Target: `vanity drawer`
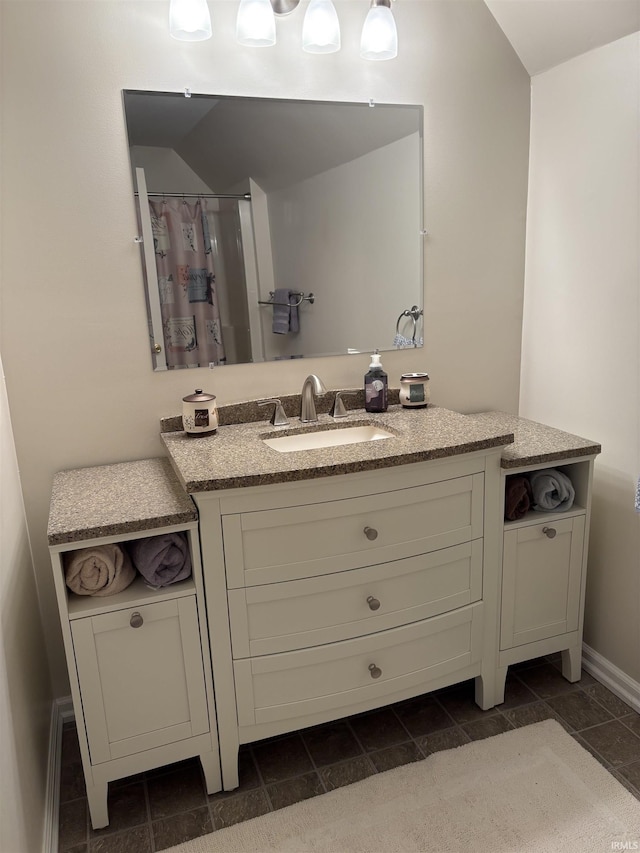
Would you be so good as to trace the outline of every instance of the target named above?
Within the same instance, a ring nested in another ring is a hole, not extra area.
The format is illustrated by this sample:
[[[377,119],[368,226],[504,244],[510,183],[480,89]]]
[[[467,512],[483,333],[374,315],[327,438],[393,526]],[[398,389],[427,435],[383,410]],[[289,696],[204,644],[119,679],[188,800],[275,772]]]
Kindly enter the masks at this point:
[[[233,656],[237,658],[270,654],[330,643],[400,626],[447,612],[479,600],[482,594],[482,539],[414,557],[333,574],[270,585],[228,590]]]
[[[367,636],[308,649],[235,661],[234,665],[239,727],[250,726],[321,713],[376,699],[384,704],[384,698],[400,691],[426,685],[433,680],[469,666],[480,660],[482,645],[482,602],[446,614],[409,625]]]
[[[317,576],[405,558],[469,541],[483,536],[483,474],[479,473],[432,484],[342,500],[286,508],[226,515],[222,519],[228,588],[238,588]]]

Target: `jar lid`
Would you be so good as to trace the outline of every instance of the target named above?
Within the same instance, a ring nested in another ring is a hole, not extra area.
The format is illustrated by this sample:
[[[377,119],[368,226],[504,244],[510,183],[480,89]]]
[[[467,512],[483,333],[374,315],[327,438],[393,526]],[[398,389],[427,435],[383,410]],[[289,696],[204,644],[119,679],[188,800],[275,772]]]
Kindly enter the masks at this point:
[[[216,399],[215,395],[208,394],[201,389],[196,389],[194,394],[183,397],[183,402],[201,403],[208,402],[212,401]]]
[[[423,380],[429,380],[429,375],[426,373],[421,373],[406,373],[401,375],[401,380],[414,381]]]

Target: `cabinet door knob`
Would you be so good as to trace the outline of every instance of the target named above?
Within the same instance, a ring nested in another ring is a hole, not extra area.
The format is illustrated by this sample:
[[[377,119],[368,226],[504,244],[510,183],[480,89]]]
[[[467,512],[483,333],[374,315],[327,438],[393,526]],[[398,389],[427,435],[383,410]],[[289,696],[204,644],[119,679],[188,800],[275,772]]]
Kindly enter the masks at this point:
[[[368,667],[372,678],[375,679],[379,678],[382,674],[382,670],[379,667],[372,663]]]
[[[373,596],[369,595],[366,600],[370,609],[374,612],[380,608],[380,601]]]
[[[138,612],[134,612],[130,618],[130,626],[133,628],[140,628],[143,624],[143,619],[142,615]]]
[[[372,541],[376,539],[378,535],[378,531],[376,529],[366,526],[364,529],[364,533],[367,538]]]
[[[542,532],[550,539],[556,538],[555,537],[557,533],[556,529],[551,527],[543,527]]]

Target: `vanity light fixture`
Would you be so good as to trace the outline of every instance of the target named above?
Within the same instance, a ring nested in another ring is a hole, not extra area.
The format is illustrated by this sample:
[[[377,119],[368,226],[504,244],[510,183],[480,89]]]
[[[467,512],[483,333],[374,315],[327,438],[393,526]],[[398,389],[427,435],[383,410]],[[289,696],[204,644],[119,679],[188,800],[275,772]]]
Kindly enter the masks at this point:
[[[276,43],[276,31],[274,10],[272,6],[271,0],[241,0],[236,21],[236,39],[240,44],[248,46],[270,46]]]
[[[398,50],[398,44],[396,24],[391,9],[391,0],[371,0],[371,5],[362,32],[360,54],[362,58],[370,60],[384,60],[396,58]]]
[[[177,40],[190,41],[199,41],[208,39],[212,36],[211,18],[206,0],[170,0],[170,9],[169,13],[170,23],[170,35]]]
[[[341,45],[339,20],[332,0],[311,0],[306,12],[303,24],[302,37],[302,46],[304,51],[311,53],[330,53],[338,51]]]
[[[297,8],[301,0],[240,0],[236,23],[236,39],[240,44],[248,46],[273,46],[276,42],[276,17],[288,15]],[[398,50],[396,25],[391,9],[391,0],[372,0],[362,31],[360,57],[369,60],[384,60],[396,57]],[[302,32],[302,46],[304,51],[311,53],[331,53],[340,50],[341,42],[339,19],[332,0],[310,0],[304,18]],[[176,39],[190,41],[204,40],[211,37],[211,20],[206,0],[170,0],[170,33]]]

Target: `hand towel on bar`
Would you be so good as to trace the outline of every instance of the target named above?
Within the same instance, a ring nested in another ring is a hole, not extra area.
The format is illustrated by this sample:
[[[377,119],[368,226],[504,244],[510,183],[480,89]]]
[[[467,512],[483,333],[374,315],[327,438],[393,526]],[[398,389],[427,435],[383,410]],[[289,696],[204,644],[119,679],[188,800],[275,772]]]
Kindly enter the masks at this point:
[[[299,319],[298,302],[301,298],[300,294],[293,291],[288,291],[288,299],[290,308],[289,319],[289,331],[293,333],[299,332]]]
[[[531,507],[532,499],[532,488],[529,480],[526,476],[518,475],[512,475],[506,478],[505,489],[505,508],[504,517],[508,520],[517,520],[522,518]]]
[[[640,513],[640,475],[638,479],[635,496],[635,511]]]
[[[128,545],[129,553],[136,569],[152,586],[159,588],[188,578],[192,571],[190,554],[187,540],[184,533],[169,533],[130,541]]]
[[[291,314],[290,301],[290,291],[287,289],[275,289],[274,294],[272,329],[274,334],[286,334],[290,332],[290,318]]]
[[[77,595],[107,596],[119,593],[130,585],[136,577],[128,553],[117,544],[106,544],[99,546],[86,548],[68,553],[65,557],[65,583]]]
[[[573,505],[575,493],[572,483],[568,476],[556,469],[551,468],[533,472],[529,476],[533,494],[533,509],[540,512],[555,511],[566,511]]]

